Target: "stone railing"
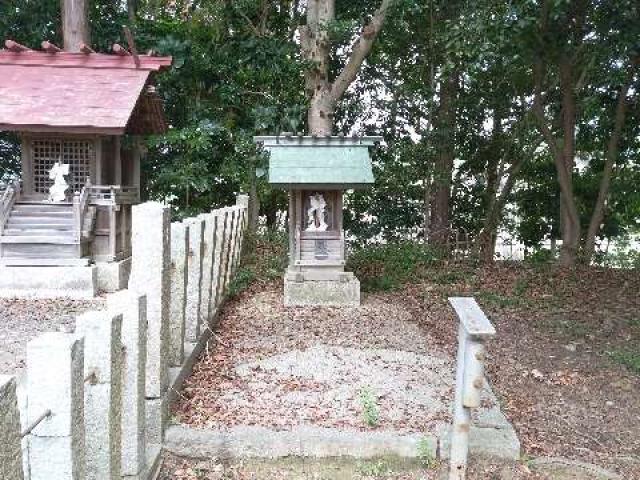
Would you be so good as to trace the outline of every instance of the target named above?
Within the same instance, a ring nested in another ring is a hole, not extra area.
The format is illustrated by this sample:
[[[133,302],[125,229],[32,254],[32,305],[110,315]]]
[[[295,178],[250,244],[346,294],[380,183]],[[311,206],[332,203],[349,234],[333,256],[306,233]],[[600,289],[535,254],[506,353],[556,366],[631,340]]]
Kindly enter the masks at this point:
[[[456,382],[454,405],[454,416],[451,434],[450,467],[449,480],[464,480],[466,476],[469,445],[469,436],[471,428],[471,411],[481,406],[481,395],[484,385],[485,342],[496,334],[495,329],[480,308],[475,299],[464,297],[451,297],[449,302],[456,312],[460,320],[458,338],[458,344]]]
[[[75,333],[46,333],[29,342],[27,349],[26,401],[18,402],[15,377],[0,376],[0,478],[16,480],[112,480],[124,478],[151,479],[157,472],[163,435],[168,419],[168,407],[211,335],[213,325],[240,260],[247,217],[247,198],[240,195],[237,205],[171,224],[168,206],[154,202],[133,206],[133,259],[129,288],[107,296],[105,310],[86,312],[77,317]],[[18,404],[27,406],[20,412]]]

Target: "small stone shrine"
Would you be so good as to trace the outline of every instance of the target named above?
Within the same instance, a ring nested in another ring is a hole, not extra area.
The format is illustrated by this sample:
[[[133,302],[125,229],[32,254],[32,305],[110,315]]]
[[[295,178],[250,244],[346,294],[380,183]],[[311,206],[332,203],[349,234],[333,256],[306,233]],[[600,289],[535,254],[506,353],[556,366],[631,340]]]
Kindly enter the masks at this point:
[[[343,195],[346,190],[366,187],[374,182],[369,148],[382,141],[381,137],[320,137],[285,135],[276,137],[256,137],[255,141],[263,146],[270,154],[268,180],[271,185],[289,190],[289,264],[284,280],[284,302],[286,306],[356,306],[360,304],[360,283],[353,273],[345,271],[345,235],[343,227]]]

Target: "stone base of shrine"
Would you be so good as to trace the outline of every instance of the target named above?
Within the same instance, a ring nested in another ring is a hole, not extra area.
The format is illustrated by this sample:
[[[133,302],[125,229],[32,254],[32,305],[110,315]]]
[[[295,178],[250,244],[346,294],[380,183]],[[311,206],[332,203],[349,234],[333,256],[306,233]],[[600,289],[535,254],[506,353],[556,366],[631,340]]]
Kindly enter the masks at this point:
[[[22,298],[45,299],[57,298],[92,299],[97,295],[97,266],[1,266],[0,271],[0,298]]]
[[[112,293],[127,288],[131,269],[131,257],[130,257],[123,260],[111,262],[96,262],[97,272],[97,284],[98,290],[102,293]]]
[[[341,272],[337,278],[328,280],[309,279],[307,274],[299,273],[289,272],[285,275],[284,282],[284,306],[360,306],[360,281],[351,273],[345,272]]]

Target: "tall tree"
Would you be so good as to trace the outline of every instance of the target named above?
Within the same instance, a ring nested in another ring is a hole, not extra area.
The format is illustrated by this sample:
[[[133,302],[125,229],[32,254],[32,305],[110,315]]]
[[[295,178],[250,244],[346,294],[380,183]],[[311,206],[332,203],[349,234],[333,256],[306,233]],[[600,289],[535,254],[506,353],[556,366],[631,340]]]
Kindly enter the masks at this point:
[[[332,45],[330,31],[336,19],[335,0],[307,0],[307,23],[301,29],[301,45],[304,58],[310,63],[306,76],[306,90],[311,102],[308,112],[308,125],[310,134],[325,136],[333,133],[336,104],[356,78],[365,59],[371,50],[375,40],[384,25],[387,13],[395,0],[382,0],[380,5],[353,44],[351,52],[345,65],[332,82],[330,78],[330,56]]]

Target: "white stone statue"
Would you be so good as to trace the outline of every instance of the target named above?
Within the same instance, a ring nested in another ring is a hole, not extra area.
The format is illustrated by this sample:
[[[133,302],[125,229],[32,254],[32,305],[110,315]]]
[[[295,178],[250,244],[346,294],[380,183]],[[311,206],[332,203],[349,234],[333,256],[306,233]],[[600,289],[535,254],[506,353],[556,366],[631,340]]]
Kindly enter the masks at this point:
[[[69,175],[69,164],[61,164],[60,162],[56,162],[49,172],[49,178],[54,181],[54,184],[50,187],[48,200],[51,202],[61,202],[66,200],[66,191],[68,190],[69,186],[65,179],[65,176]]]
[[[328,230],[328,225],[325,220],[326,214],[326,202],[322,194],[318,193],[315,193],[310,196],[310,207],[307,212],[308,218],[308,226],[306,231],[317,231],[322,232]]]

